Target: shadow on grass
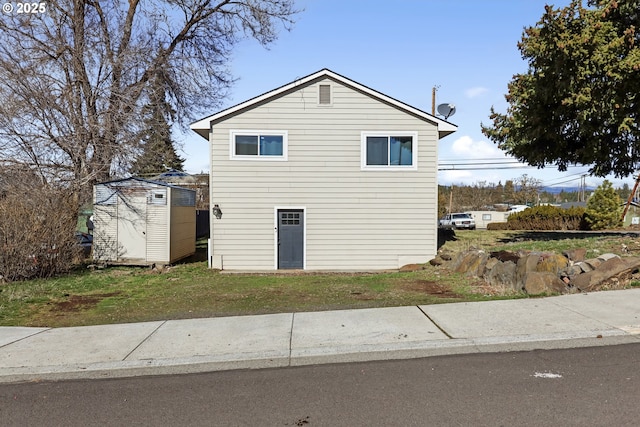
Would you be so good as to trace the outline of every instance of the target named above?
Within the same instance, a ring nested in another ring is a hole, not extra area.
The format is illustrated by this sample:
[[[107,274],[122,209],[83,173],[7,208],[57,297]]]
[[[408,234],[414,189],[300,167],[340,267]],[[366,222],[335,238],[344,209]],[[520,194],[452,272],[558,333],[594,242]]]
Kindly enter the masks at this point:
[[[437,247],[437,249],[439,249],[446,244],[446,242],[450,241],[454,241],[459,240],[456,238],[455,231],[452,229],[444,229],[438,228]]]
[[[207,261],[207,251],[208,253],[207,244],[207,238],[201,238],[196,241],[196,250],[194,254],[188,257],[179,260],[176,264],[183,264],[196,263],[200,262]]]
[[[619,231],[522,231],[500,239],[499,242],[503,243],[507,243],[523,241],[545,241],[554,240],[577,239],[582,239],[604,237],[634,237],[636,238],[640,236],[640,231],[635,231],[621,230]]]

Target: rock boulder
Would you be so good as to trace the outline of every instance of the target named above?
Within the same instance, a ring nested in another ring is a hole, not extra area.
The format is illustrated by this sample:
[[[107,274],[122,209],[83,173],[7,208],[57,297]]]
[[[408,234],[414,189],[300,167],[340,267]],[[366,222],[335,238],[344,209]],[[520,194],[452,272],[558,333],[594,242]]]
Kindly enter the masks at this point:
[[[523,289],[528,295],[534,295],[560,293],[564,293],[568,292],[568,287],[563,281],[558,278],[557,274],[550,272],[544,272],[534,271],[528,273],[525,278]]]

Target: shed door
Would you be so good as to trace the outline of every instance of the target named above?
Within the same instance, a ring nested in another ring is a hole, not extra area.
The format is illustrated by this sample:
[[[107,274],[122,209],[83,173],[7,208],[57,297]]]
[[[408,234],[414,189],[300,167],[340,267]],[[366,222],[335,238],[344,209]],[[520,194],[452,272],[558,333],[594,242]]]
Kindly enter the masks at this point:
[[[146,198],[140,198],[128,197],[119,199],[118,210],[118,246],[117,251],[118,259],[141,260],[146,260]]]
[[[300,269],[304,268],[304,215],[303,210],[278,210],[278,269]]]

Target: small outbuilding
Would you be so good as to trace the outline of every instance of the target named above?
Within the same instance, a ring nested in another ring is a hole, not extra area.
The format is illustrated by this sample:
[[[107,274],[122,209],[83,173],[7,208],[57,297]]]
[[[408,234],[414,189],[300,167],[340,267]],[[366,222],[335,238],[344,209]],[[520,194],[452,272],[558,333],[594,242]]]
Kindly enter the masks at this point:
[[[486,229],[489,223],[502,223],[507,222],[508,217],[512,212],[486,211],[467,211],[471,214],[475,221],[476,227],[479,229]]]
[[[135,178],[125,179],[100,183],[94,186],[94,222],[93,259],[102,262],[137,265],[155,264],[170,264],[195,253],[196,229],[195,191],[166,183]]]

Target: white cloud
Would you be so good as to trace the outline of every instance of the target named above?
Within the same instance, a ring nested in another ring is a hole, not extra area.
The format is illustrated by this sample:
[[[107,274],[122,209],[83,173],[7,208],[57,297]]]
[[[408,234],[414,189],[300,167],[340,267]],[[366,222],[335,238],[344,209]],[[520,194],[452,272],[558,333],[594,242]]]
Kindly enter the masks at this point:
[[[487,88],[483,87],[475,87],[468,89],[464,92],[468,99],[469,98],[473,98],[478,97],[483,95],[489,91]]]
[[[454,184],[469,183],[477,181],[473,171],[461,170],[448,170],[444,171],[440,171],[438,179],[440,184],[449,185]]]
[[[463,156],[466,158],[505,158],[505,154],[493,144],[484,140],[479,141],[475,141],[469,136],[465,135],[455,140],[451,146],[450,151],[455,156]]]
[[[514,171],[508,174],[502,174],[492,170],[445,170],[438,172],[438,183],[441,185],[475,185],[482,182],[486,185],[495,185],[500,182],[503,183],[508,179],[512,179],[519,175],[513,173]]]

